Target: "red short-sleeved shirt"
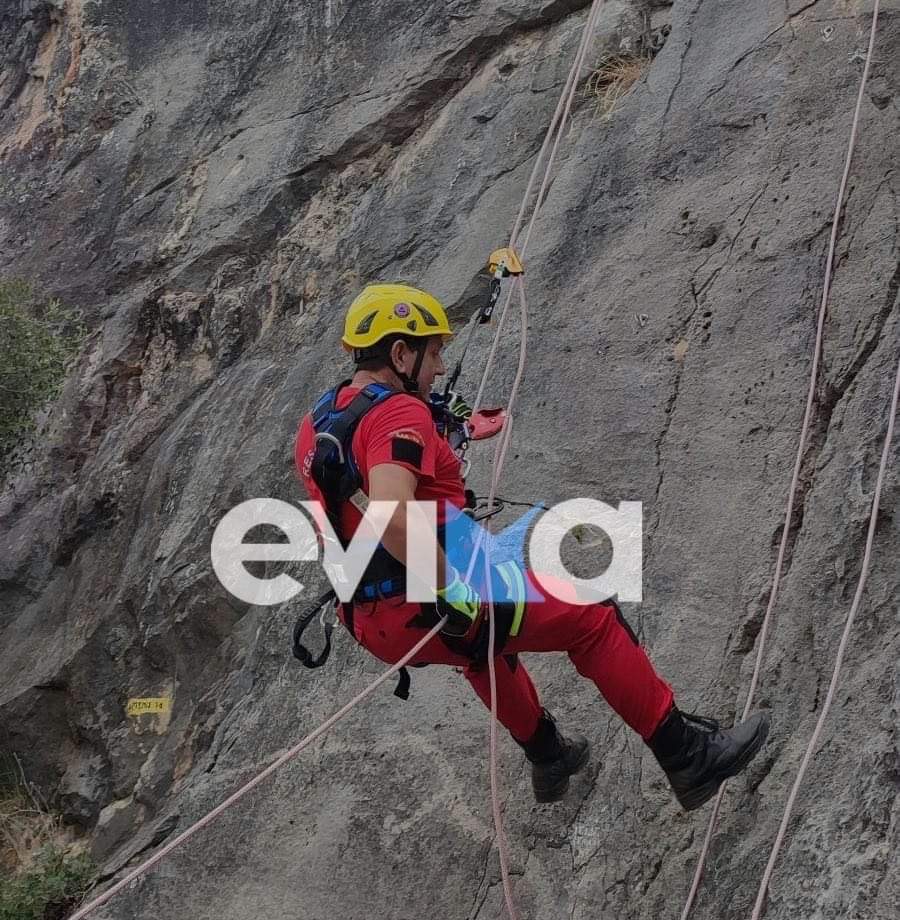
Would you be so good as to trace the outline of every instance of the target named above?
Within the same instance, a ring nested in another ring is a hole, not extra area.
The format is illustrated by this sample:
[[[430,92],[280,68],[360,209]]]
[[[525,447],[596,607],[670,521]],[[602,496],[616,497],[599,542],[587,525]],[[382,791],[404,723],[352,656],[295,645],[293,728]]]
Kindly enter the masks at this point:
[[[352,440],[353,456],[363,478],[363,491],[369,495],[369,469],[383,463],[394,463],[411,471],[418,478],[414,496],[417,500],[437,502],[438,523],[443,523],[447,515],[445,501],[461,509],[465,504],[465,491],[460,461],[448,443],[437,431],[429,407],[420,399],[405,393],[392,396],[366,413],[358,425]],[[311,499],[322,502],[324,497],[309,473],[315,450],[314,431],[311,417],[308,413],[301,422],[295,442],[295,462],[297,471]],[[342,530],[348,539],[355,531],[362,516],[349,502],[345,502],[342,511]],[[360,389],[345,385],[338,394],[337,408],[346,408]]]

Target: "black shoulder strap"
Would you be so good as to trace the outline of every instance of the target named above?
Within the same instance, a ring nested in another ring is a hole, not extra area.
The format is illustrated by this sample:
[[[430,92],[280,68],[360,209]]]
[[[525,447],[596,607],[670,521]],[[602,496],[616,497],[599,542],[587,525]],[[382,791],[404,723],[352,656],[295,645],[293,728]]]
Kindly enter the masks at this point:
[[[348,464],[353,434],[362,417],[374,406],[397,394],[397,391],[384,392],[386,388],[379,385],[368,385],[355,396],[344,410],[337,410],[338,393],[350,382],[346,380],[321,397],[312,412],[316,446],[310,473],[325,497],[326,512],[339,539],[344,540],[340,530],[340,505],[359,487]],[[324,605],[335,597],[332,589],[317,601],[315,605],[298,619],[293,632],[293,653],[307,668],[316,668],[324,664],[330,654],[332,625],[325,624],[325,648],[316,658],[300,642],[303,631]],[[407,668],[399,668],[397,685],[393,693],[403,701],[409,697],[410,677]],[[353,636],[353,605],[349,604],[345,615],[347,628]],[[318,430],[328,418],[332,420],[327,430]]]
[[[361,390],[344,410],[338,410],[336,406],[338,395],[345,383],[330,391],[330,398],[322,398],[314,413],[315,441],[316,446],[311,466],[311,476],[322,492],[325,500],[325,509],[335,531],[342,543],[346,541],[340,530],[340,507],[359,487],[358,475],[355,464],[349,461],[353,434],[360,420],[373,406],[395,394],[395,391],[385,392],[386,388],[379,385],[369,385]],[[332,419],[327,426],[322,426],[327,417]]]
[[[363,416],[378,402],[388,398],[395,393],[389,393],[383,396],[379,390],[369,385],[361,390],[341,413],[333,426],[333,430],[339,431],[339,437],[343,440],[348,434],[352,433]],[[335,389],[334,401],[336,402],[338,390]]]

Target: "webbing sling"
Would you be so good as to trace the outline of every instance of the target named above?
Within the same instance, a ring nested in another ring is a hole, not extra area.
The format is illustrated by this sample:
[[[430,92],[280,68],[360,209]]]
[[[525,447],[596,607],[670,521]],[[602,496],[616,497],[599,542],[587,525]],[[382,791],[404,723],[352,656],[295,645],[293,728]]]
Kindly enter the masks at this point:
[[[308,648],[303,645],[300,640],[305,629],[320,611],[337,600],[334,590],[330,589],[319,598],[314,605],[298,618],[293,629],[292,644],[293,655],[307,668],[314,669],[323,666],[328,660],[331,649],[331,639],[334,623],[322,620],[325,639],[325,645],[319,655],[314,657]],[[401,667],[398,672],[398,682],[393,692],[400,699],[407,700],[409,696],[410,676],[406,667]],[[345,626],[355,638],[353,630],[352,603],[344,605]]]

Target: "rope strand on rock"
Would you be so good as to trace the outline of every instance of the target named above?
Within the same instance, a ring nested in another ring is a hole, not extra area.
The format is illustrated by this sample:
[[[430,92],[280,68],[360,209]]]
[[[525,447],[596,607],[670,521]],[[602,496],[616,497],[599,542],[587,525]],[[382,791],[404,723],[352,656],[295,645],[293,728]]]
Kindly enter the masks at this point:
[[[758,892],[751,920],[758,920],[762,915],[769,885],[794,807],[799,789],[813,755],[834,698],[851,631],[867,579],[883,483],[889,463],[889,456],[900,391],[900,360],[898,362],[893,394],[889,411],[888,424],[873,498],[863,559],[856,590],[843,630],[827,695],[787,801],[777,836],[772,848]]]
[[[807,399],[793,471],[772,586],[759,635],[755,665],[741,720],[747,718],[753,702],[759,678],[774,607],[778,595],[795,500],[812,414],[824,334],[824,325],[830,289],[839,224],[855,145],[860,114],[874,46],[880,0],[875,0],[868,46],[864,68],[860,83],[843,170],[834,211],[827,255]],[[686,920],[689,916],[698,891],[726,786],[723,784],[716,797],[704,841],[684,908],[680,920]]]
[[[519,257],[524,260],[530,236],[542,203],[561,138],[569,116],[581,71],[603,0],[594,0],[584,26],[578,49],[525,191],[509,242],[509,248],[514,247],[540,164],[554,134],[553,143]],[[492,507],[504,465],[511,436],[515,403],[526,366],[527,352],[527,304],[522,275],[516,275],[509,286],[473,406],[474,411],[479,408],[486,384],[494,364],[505,320],[514,290],[518,290],[520,298],[520,346],[516,373],[506,405],[507,419],[492,465],[488,507]],[[489,628],[488,661],[490,686],[489,769],[492,807],[505,900],[510,920],[519,920],[512,896],[508,851],[502,822],[497,767],[497,697],[494,655],[495,643],[495,623],[493,597],[488,595],[488,624]],[[484,555],[485,583],[489,584],[490,549],[487,543]],[[479,535],[472,561],[482,541],[482,531]],[[490,529],[490,519],[485,526]]]
[[[191,838],[228,808],[238,801],[296,755],[333,725],[414,657],[441,629],[445,621],[446,616],[399,661],[393,665],[334,714],[294,746],[280,756],[275,761],[222,802],[206,815],[191,825],[184,831],[102,894],[72,914],[69,920],[80,920],[108,901],[131,882],[142,876],[174,849]]]
[[[102,894],[75,912],[68,920],[80,920],[108,901],[129,884],[142,876],[173,850],[188,840],[243,797],[327,730],[414,657],[440,630],[446,621],[445,616],[399,661],[393,665],[337,712],[247,783]],[[524,195],[512,237],[516,236],[538,169],[562,110],[563,115],[528,230],[529,236],[546,189],[561,134],[567,120],[586,52],[603,0],[594,0],[583,30],[578,50]],[[494,640],[493,604],[490,600],[490,640],[489,663],[491,674],[491,761],[492,809],[496,829],[506,903],[511,920],[518,920],[512,897],[507,854],[500,810],[498,784],[496,772],[496,683],[493,658]],[[505,460],[512,420],[511,411],[525,368],[526,319],[527,311],[524,289],[519,275],[522,310],[522,330],[519,365],[508,403],[509,420],[495,456],[491,490],[494,495]],[[476,409],[495,357],[503,321],[501,316],[476,400]],[[511,285],[507,300],[507,307],[513,290]]]

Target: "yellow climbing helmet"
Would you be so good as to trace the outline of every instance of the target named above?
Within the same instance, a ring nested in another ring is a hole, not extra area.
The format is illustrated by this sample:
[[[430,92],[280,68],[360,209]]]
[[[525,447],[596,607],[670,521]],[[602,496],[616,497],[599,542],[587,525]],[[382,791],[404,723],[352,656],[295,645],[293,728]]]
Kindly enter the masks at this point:
[[[398,334],[420,337],[428,337],[434,335],[453,335],[445,309],[437,299],[428,293],[404,284],[387,283],[369,285],[354,299],[347,312],[342,343],[347,350],[370,348],[387,335]]]

